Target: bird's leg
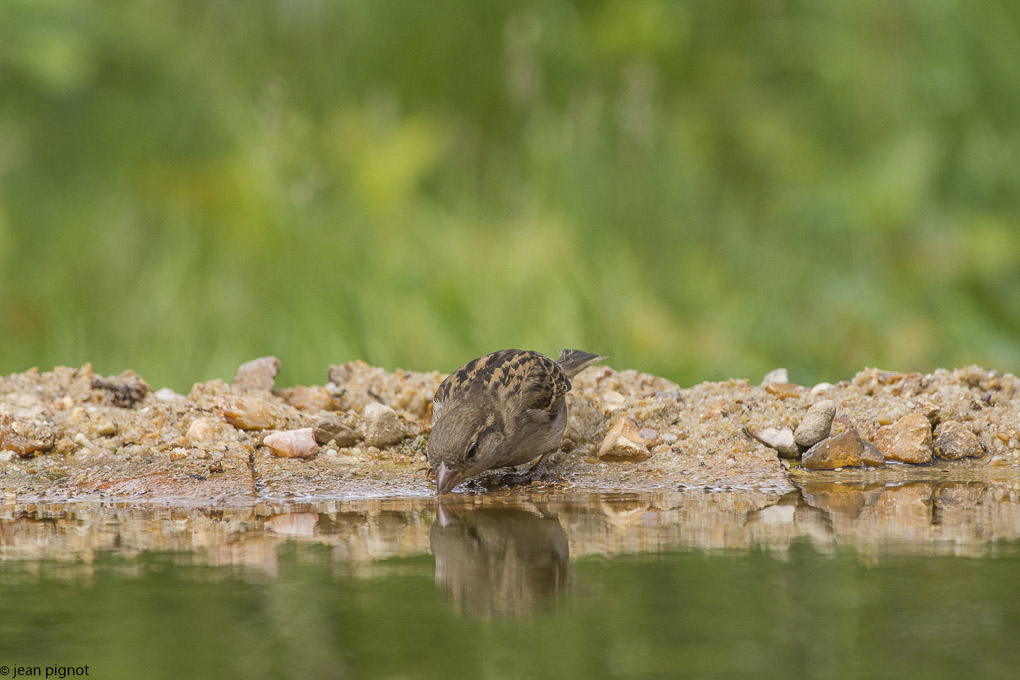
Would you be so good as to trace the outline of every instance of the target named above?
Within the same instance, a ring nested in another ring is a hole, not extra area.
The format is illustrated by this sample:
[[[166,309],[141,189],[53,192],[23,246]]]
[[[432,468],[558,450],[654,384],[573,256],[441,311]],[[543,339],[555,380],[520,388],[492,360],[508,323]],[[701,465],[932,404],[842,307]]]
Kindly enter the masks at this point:
[[[548,460],[553,452],[551,451],[542,455],[536,463],[524,474],[533,481],[539,480],[545,477]]]
[[[500,476],[499,481],[501,485],[508,486],[513,486],[520,485],[542,480],[546,476],[548,460],[554,451],[550,451],[542,455],[536,463],[524,473],[507,473]]]

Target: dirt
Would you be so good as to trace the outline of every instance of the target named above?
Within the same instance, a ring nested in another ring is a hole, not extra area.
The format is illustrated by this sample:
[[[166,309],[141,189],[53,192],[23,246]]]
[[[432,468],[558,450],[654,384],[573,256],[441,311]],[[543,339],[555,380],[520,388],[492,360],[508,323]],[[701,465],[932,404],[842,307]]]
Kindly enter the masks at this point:
[[[272,385],[277,364],[263,360],[257,379],[239,374],[233,386],[221,380],[196,383],[186,396],[154,390],[132,371],[113,377],[96,376],[90,365],[13,374],[0,379],[0,489],[6,502],[127,501],[181,507],[248,507],[263,501],[429,497],[434,490],[425,473],[424,447],[430,428],[432,395],[444,376],[436,372],[388,371],[359,362],[329,367],[327,384],[279,389]],[[694,489],[750,489],[781,495],[809,482],[858,484],[959,479],[999,483],[1020,479],[1020,397],[1016,377],[975,367],[921,374],[864,369],[850,380],[812,388],[786,383],[754,385],[743,379],[682,388],[662,377],[595,366],[577,377],[569,397],[570,419],[561,452],[553,460],[558,479],[509,492],[575,494],[598,492],[671,493]],[[921,466],[900,465],[832,471],[806,471],[746,434],[751,429],[796,427],[811,404],[831,398],[837,407],[833,433],[856,427],[863,439],[873,441],[879,428],[910,414],[921,413],[934,425],[951,419],[962,423],[981,441],[981,457]],[[324,442],[310,458],[282,458],[261,443],[272,431],[313,427],[318,434],[327,420],[345,434]],[[598,451],[610,427],[626,418],[639,430],[648,458],[637,462],[599,460]],[[407,436],[388,446],[369,446],[363,439],[372,429],[364,407],[374,402],[394,409]],[[497,477],[491,474],[458,488],[460,494],[492,493]]]

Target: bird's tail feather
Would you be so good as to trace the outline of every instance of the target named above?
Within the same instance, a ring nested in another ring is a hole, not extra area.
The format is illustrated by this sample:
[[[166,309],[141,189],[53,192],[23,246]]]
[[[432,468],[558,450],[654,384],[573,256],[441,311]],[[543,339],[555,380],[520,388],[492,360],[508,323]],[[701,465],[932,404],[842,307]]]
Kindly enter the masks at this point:
[[[579,350],[561,349],[557,362],[571,379],[586,368],[597,362],[608,357],[593,354]]]

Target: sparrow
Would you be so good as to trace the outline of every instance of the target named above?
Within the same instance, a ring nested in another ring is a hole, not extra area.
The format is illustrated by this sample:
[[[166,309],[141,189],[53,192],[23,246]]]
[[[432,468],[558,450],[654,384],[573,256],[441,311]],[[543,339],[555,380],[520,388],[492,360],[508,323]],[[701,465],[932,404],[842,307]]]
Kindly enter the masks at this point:
[[[576,350],[562,350],[555,361],[537,352],[514,349],[506,349],[472,360],[450,375],[438,386],[433,403],[433,428],[426,447],[429,466],[435,471],[438,495],[447,493],[463,480],[491,469],[520,465],[539,459],[527,474],[527,479],[536,479],[544,475],[547,458],[558,449],[567,421],[566,393],[571,389],[571,380],[585,368],[607,357]]]

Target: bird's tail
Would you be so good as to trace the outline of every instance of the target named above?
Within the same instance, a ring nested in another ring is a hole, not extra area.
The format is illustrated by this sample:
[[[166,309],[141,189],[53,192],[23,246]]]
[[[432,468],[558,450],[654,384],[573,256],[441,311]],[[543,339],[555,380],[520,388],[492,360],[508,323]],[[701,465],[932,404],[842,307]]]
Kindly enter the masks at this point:
[[[585,369],[593,364],[608,357],[593,354],[579,350],[561,349],[557,362],[571,379]]]

